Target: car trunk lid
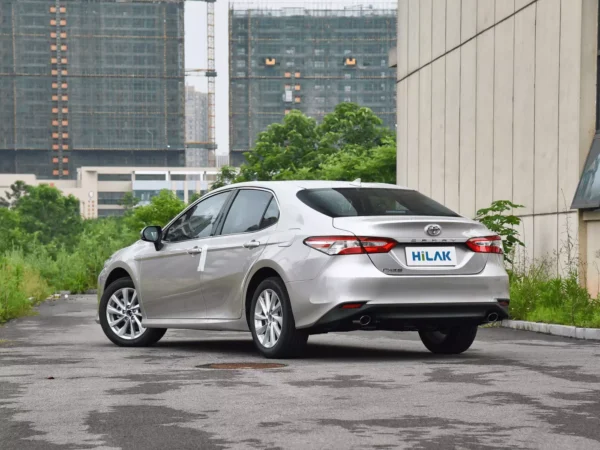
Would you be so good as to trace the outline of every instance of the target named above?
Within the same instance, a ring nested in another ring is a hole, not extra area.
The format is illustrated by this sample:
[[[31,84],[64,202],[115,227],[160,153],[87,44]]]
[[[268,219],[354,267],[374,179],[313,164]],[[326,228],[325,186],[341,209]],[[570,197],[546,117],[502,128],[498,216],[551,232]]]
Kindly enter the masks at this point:
[[[487,262],[487,254],[472,252],[465,243],[469,238],[491,235],[489,231],[480,223],[461,217],[405,216],[364,216],[360,217],[343,217],[333,218],[333,226],[338,229],[353,233],[357,236],[380,237],[391,238],[399,242],[389,253],[373,254],[369,255],[374,265],[385,274],[398,276],[407,275],[464,275],[477,274],[483,270]]]

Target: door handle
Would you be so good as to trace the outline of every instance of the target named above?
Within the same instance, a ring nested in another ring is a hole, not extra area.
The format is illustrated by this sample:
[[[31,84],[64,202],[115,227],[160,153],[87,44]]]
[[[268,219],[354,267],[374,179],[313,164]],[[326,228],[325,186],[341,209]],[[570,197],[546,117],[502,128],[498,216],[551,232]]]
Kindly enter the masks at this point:
[[[246,248],[249,249],[257,248],[260,244],[260,242],[255,240],[252,240],[248,242],[242,245]]]
[[[194,247],[192,248],[187,250],[187,253],[191,255],[201,254],[202,250],[200,247]]]

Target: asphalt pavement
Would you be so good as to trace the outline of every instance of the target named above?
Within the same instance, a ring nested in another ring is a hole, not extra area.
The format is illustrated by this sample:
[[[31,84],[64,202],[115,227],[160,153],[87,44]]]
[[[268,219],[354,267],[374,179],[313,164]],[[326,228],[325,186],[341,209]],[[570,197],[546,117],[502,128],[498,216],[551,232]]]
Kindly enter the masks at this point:
[[[600,344],[499,328],[481,329],[473,347],[462,356],[439,356],[428,353],[415,333],[359,332],[311,336],[304,359],[279,361],[265,360],[256,353],[249,334],[243,333],[169,330],[161,342],[152,348],[122,349],[110,343],[94,320],[96,301],[91,295],[44,303],[39,309],[39,315],[14,321],[0,328],[0,449],[277,449],[381,449],[404,448],[429,449],[535,448],[552,449],[600,449]],[[275,368],[210,368],[211,364],[268,362],[285,364]]]

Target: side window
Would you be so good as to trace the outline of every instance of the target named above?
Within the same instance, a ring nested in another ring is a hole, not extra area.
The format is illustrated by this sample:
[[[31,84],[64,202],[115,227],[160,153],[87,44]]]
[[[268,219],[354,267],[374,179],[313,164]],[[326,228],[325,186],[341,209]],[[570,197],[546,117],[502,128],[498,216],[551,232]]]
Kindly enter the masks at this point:
[[[263,228],[262,223],[264,219],[265,213],[268,208],[273,197],[269,192],[258,190],[247,189],[239,192],[234,201],[225,220],[221,234],[223,235],[257,231]]]
[[[165,240],[171,242],[177,242],[192,239],[196,239],[210,236],[212,234],[220,212],[229,196],[231,192],[224,192],[210,197],[199,203],[177,219],[169,228],[166,235]]]
[[[266,228],[278,222],[279,216],[279,209],[275,198],[271,198],[269,205],[266,210],[261,221],[260,230]]]

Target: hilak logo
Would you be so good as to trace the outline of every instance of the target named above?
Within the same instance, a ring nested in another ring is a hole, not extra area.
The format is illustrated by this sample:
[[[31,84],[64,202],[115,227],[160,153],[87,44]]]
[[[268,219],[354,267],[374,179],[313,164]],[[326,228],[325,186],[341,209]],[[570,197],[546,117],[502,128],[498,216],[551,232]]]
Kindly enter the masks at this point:
[[[412,251],[412,261],[432,261],[430,262],[439,261],[451,261],[450,251],[435,251],[432,256],[429,251]]]

